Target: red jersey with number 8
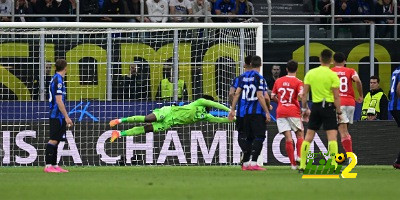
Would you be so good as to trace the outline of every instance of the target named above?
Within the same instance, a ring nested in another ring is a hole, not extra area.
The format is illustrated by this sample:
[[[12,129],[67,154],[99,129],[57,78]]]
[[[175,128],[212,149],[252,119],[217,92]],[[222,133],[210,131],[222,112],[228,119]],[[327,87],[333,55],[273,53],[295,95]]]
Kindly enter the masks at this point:
[[[271,94],[277,96],[278,100],[278,105],[276,113],[277,118],[282,118],[293,117],[300,118],[301,115],[300,110],[300,105],[298,99],[298,95],[302,94],[303,90],[303,85],[302,81],[298,79],[294,76],[286,76],[279,78],[275,81],[273,89]]]
[[[340,94],[341,106],[355,106],[355,101],[354,92],[352,84],[354,76],[358,76],[357,72],[354,69],[345,67],[337,67],[337,66],[330,69],[335,72],[336,72],[339,78],[340,82],[339,92]]]

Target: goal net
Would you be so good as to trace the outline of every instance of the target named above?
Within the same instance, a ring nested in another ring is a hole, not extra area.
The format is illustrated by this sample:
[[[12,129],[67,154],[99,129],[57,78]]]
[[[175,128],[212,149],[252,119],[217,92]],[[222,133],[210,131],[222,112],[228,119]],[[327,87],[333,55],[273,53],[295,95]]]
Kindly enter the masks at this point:
[[[216,124],[204,122],[172,128],[168,131],[121,138],[110,144],[111,129],[108,124],[109,120],[135,115],[147,115],[157,108],[170,105],[180,106],[206,95],[213,96],[216,101],[228,105],[228,93],[232,79],[240,73],[247,55],[262,55],[262,24],[257,23],[201,24],[172,23],[168,24],[86,23],[1,23],[0,28],[0,161],[1,166],[27,165],[32,166],[44,166],[44,151],[49,135],[49,124],[48,91],[50,79],[55,73],[55,61],[60,58],[66,59],[68,63],[66,79],[66,109],[75,125],[67,130],[66,141],[59,144],[58,158],[61,165],[214,165],[237,164],[240,160],[240,149],[233,123],[227,124]],[[120,124],[113,130],[126,130],[143,124]],[[226,116],[227,112],[215,111],[211,113],[216,116]]]

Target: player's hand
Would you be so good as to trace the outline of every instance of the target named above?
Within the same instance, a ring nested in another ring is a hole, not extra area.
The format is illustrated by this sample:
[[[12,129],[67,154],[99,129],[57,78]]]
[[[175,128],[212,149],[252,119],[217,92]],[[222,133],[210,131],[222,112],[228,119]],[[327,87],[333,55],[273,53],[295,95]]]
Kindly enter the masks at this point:
[[[233,110],[231,110],[228,115],[228,119],[231,121],[233,121],[235,117],[235,111]]]
[[[307,110],[301,113],[302,121],[304,122],[308,122],[309,120],[310,113],[311,113],[310,109],[307,109]]]
[[[340,110],[336,112],[337,116],[337,121],[339,122],[343,119],[342,115],[342,111]],[[339,115],[339,113],[340,113],[340,114]]]
[[[266,113],[266,123],[271,121],[270,113]]]
[[[269,110],[273,110],[273,106],[271,104],[269,107]]]
[[[72,120],[68,117],[66,118],[65,119],[67,127],[69,127],[73,126],[73,124]]]
[[[356,101],[359,103],[363,103],[363,97],[361,96],[359,96]]]

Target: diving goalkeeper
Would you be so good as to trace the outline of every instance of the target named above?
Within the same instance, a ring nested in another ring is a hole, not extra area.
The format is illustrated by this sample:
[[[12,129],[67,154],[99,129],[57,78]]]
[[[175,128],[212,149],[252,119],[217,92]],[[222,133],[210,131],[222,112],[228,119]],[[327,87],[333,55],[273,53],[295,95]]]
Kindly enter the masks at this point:
[[[219,123],[227,123],[232,122],[227,118],[215,117],[208,112],[212,109],[210,108],[215,108],[229,112],[231,110],[227,107],[214,101],[213,97],[205,95],[203,97],[187,105],[181,106],[165,106],[159,109],[155,109],[152,113],[146,116],[133,116],[119,119],[115,119],[109,122],[111,128],[121,123],[130,122],[144,122],[149,124],[142,126],[138,126],[128,130],[122,131],[118,131],[114,130],[112,133],[111,142],[118,138],[122,136],[131,136],[138,135],[149,132],[158,132],[166,130],[173,126],[177,125],[181,125],[192,124],[201,121],[205,121]]]

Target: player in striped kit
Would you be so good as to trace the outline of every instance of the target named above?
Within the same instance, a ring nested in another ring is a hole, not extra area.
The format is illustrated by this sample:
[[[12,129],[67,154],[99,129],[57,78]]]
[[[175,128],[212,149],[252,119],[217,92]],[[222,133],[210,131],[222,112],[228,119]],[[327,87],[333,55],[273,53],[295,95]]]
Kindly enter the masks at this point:
[[[304,130],[301,118],[300,103],[299,105],[298,97],[301,97],[303,90],[303,82],[296,78],[296,73],[298,64],[295,60],[291,60],[287,62],[287,69],[288,75],[277,79],[275,82],[271,95],[271,99],[278,102],[277,112],[277,124],[279,133],[285,134],[286,146],[286,150],[293,170],[297,170],[297,165],[294,156],[294,148],[292,136],[290,131],[295,131],[297,140],[296,146],[298,158],[301,158],[300,154],[301,150],[301,146],[304,139]]]
[[[265,79],[260,75],[261,59],[259,56],[253,56],[251,62],[250,70],[241,75],[239,79],[239,85],[236,91],[232,102],[232,106],[228,118],[231,120],[235,119],[236,105],[240,96],[245,99],[244,104],[241,104],[239,109],[244,109],[244,133],[249,137],[254,137],[251,147],[251,160],[244,160],[242,170],[256,170],[261,171],[266,169],[257,165],[257,159],[260,154],[265,137],[266,127],[265,123],[270,121],[269,107],[265,100],[267,93],[265,93],[267,87]]]
[[[400,127],[400,66],[396,68],[396,69],[392,74],[390,92],[389,96],[390,98],[389,105],[388,109],[397,123],[398,127]],[[394,168],[399,169],[400,169],[400,151],[397,158],[397,159],[393,165]]]
[[[334,67],[330,69],[338,74],[340,82],[339,91],[341,106],[342,113],[341,118],[338,122],[338,130],[340,134],[341,138],[341,142],[345,152],[353,152],[352,145],[352,141],[351,136],[348,131],[348,125],[353,124],[353,120],[355,108],[355,98],[353,89],[352,82],[356,82],[357,89],[359,96],[357,100],[358,104],[363,102],[363,95],[362,84],[357,73],[354,69],[345,67],[345,56],[342,52],[338,52],[333,55],[334,61]]]

